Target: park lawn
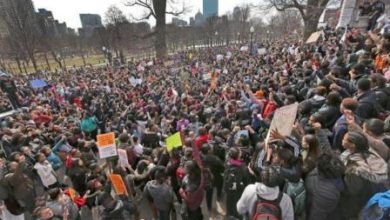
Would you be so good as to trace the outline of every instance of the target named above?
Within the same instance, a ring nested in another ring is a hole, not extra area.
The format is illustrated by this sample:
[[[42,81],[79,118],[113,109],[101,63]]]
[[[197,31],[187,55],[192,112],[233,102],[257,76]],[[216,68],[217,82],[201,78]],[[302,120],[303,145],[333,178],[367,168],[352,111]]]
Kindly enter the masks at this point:
[[[81,57],[69,57],[65,59],[66,68],[70,68],[74,66],[79,67],[80,67],[84,65]],[[105,62],[104,55],[91,55],[87,57],[85,57],[86,64],[89,65],[89,64],[94,65]],[[38,70],[44,70],[47,68],[46,61],[42,58],[42,60],[40,57],[37,61]],[[14,61],[10,61],[10,62],[11,72],[16,73],[20,73],[19,69],[16,62]],[[58,69],[59,69],[59,67],[58,63],[53,60],[55,59],[49,59],[49,63],[51,68],[51,70]],[[26,66],[27,72],[30,73],[35,71],[31,63],[30,62],[30,66]],[[22,68],[23,70],[23,65]]]

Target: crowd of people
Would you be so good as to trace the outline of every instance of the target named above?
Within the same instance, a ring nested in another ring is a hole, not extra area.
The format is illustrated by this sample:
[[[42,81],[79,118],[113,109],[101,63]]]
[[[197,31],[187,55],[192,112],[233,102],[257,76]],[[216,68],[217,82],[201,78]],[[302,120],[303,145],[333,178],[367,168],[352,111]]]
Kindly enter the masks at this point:
[[[82,219],[80,210],[91,210],[93,219],[111,220],[144,218],[140,209],[148,209],[155,219],[166,220],[178,216],[183,219],[200,220],[209,212],[213,218],[240,219],[371,219],[389,219],[388,169],[390,140],[390,121],[388,114],[390,107],[390,35],[371,31],[365,34],[354,28],[347,32],[326,29],[321,39],[312,44],[288,39],[262,43],[267,53],[255,54],[242,50],[237,45],[189,50],[161,59],[154,58],[133,62],[127,67],[75,68],[60,72],[43,72],[27,75],[0,75],[1,90],[18,112],[1,119],[0,199],[2,219],[54,219],[73,220]],[[128,163],[121,163],[116,156],[101,160],[96,142],[96,135],[115,132],[117,148],[126,151]],[[274,113],[281,107],[299,103],[296,118],[290,135],[276,129],[269,129],[273,119]],[[115,195],[109,173],[120,174],[127,190],[127,195]],[[180,131],[183,143],[181,147],[168,150],[164,139]],[[29,82],[37,78],[46,80],[47,86],[33,89]]]

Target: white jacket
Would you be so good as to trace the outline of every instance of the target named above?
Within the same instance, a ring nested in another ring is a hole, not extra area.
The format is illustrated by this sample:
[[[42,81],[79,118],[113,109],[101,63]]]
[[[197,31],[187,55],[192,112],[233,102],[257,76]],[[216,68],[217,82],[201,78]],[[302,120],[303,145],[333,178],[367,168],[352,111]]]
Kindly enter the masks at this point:
[[[237,209],[238,213],[242,215],[246,219],[251,218],[253,215],[255,203],[258,201],[257,193],[262,198],[268,200],[274,200],[278,198],[279,192],[279,187],[268,187],[261,183],[254,183],[256,184],[251,184],[247,186],[244,190],[240,199],[237,204]],[[291,199],[287,194],[283,193],[283,195],[279,205],[281,209],[282,215],[282,220],[294,220],[294,210],[293,205]]]

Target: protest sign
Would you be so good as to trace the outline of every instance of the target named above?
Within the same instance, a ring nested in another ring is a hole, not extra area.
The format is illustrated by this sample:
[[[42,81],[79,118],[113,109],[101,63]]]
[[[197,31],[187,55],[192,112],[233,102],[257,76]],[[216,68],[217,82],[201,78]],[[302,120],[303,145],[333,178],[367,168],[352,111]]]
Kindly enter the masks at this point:
[[[48,85],[44,80],[40,79],[35,79],[30,81],[31,87],[35,89],[36,88],[42,88]]]
[[[232,54],[229,50],[226,54],[226,58],[229,59],[231,58]]]
[[[350,24],[353,19],[354,12],[356,9],[356,0],[344,0],[342,3],[341,10],[337,26],[335,27],[339,28],[342,27],[346,27]]]
[[[258,54],[261,55],[265,55],[267,52],[266,48],[259,48],[257,51]]]
[[[114,156],[118,155],[117,154],[115,139],[115,135],[112,131],[111,133],[109,133],[97,135],[97,144],[99,152],[99,157],[102,159]]]
[[[202,76],[204,81],[208,81],[211,80],[211,75],[213,74],[209,73],[205,73],[207,74],[203,74],[203,76]]]
[[[117,174],[110,174],[110,179],[115,192],[118,195],[128,195],[126,187],[121,176]]]
[[[321,36],[322,35],[322,31],[319,31],[312,33],[306,42],[308,44],[317,42]]]
[[[166,143],[167,151],[170,152],[175,148],[182,146],[182,139],[181,134],[182,133],[178,132],[172,135],[167,138],[166,139]]]
[[[119,159],[119,164],[123,167],[127,166],[129,163],[128,164],[128,159],[126,150],[122,149],[118,149],[117,151]]]
[[[223,60],[224,56],[221,54],[217,54],[216,56],[216,60],[219,61]]]
[[[174,63],[174,61],[172,60],[168,60],[170,61],[165,61],[164,64],[165,67],[169,67],[173,65]]]
[[[240,52],[241,51],[245,52],[248,51],[249,47],[248,49],[248,46],[243,46],[240,48]]]
[[[270,136],[271,131],[275,130],[277,129],[280,134],[284,136],[289,136],[291,133],[295,120],[297,114],[298,104],[299,103],[295,103],[290,105],[279,108],[275,111],[273,119],[272,119],[270,127],[267,135],[266,142],[271,141]]]

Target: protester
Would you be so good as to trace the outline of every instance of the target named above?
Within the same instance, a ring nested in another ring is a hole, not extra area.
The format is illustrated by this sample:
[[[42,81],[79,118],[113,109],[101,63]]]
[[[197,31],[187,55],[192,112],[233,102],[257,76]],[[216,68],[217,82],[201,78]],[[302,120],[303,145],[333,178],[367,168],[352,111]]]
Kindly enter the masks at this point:
[[[317,43],[308,44],[289,38],[261,42],[264,54],[248,53],[240,49],[241,45],[190,49],[162,58],[146,58],[115,69],[111,66],[74,68],[62,71],[0,77],[1,98],[9,99],[18,112],[0,119],[0,198],[8,214],[29,219],[33,215],[42,219],[77,219],[92,211],[92,219],[152,219],[168,219],[176,215],[195,220],[224,217],[238,219],[251,219],[255,216],[276,217],[280,219],[330,219],[355,218],[374,194],[388,190],[389,130],[389,105],[390,101],[388,81],[389,63],[389,35],[371,31],[366,34],[355,28],[336,30],[326,28]],[[44,88],[31,88],[29,81],[36,78],[43,79],[48,83]],[[271,203],[272,213],[260,210],[263,203]],[[0,102],[0,109],[10,110],[4,105]],[[68,209],[59,208],[66,202]],[[112,132],[114,136],[99,136]]]

